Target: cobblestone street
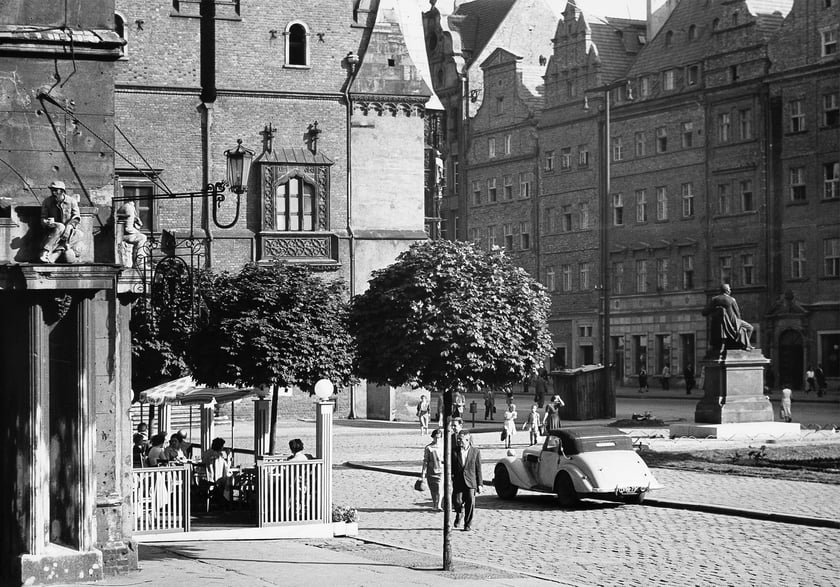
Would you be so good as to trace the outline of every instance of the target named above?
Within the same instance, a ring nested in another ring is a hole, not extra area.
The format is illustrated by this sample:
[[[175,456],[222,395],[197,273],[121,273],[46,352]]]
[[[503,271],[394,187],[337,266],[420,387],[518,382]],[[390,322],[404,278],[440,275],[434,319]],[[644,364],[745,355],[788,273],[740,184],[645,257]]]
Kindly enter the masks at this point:
[[[663,584],[674,585],[833,585],[840,574],[840,563],[827,554],[840,547],[840,530],[651,506],[627,506],[587,500],[577,509],[561,510],[551,496],[523,492],[513,501],[498,500],[492,487],[487,486],[479,497],[473,533],[452,530],[454,560],[471,561],[537,575],[567,585]],[[341,467],[334,471],[334,503],[353,505],[360,509],[360,538],[424,551],[440,560],[442,549],[442,514],[430,511],[428,495],[413,491],[414,477]],[[653,472],[666,488],[650,496],[656,499],[718,505],[736,508],[837,519],[840,486],[657,469]],[[414,430],[393,430],[344,429],[336,435],[336,462],[361,461],[396,470],[419,472],[424,439]],[[482,452],[486,482],[492,480],[493,463],[504,454],[494,432],[478,432],[474,437]]]

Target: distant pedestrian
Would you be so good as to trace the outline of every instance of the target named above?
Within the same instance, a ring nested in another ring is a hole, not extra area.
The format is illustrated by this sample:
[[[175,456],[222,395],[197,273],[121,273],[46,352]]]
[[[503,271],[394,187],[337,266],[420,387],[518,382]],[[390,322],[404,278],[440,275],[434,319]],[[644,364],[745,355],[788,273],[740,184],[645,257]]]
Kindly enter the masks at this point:
[[[513,389],[509,386],[504,388],[504,392],[506,397],[506,403],[509,407],[512,404],[513,400]]]
[[[806,385],[807,383],[806,393],[810,393],[812,391],[816,391],[816,387],[815,372],[810,364],[806,371]]]
[[[436,410],[435,413],[436,414],[435,419],[439,428],[443,428],[444,404],[444,395],[442,392],[437,394]]]
[[[691,394],[692,389],[694,388],[696,384],[695,379],[693,367],[691,363],[688,363],[685,367],[683,372],[686,388],[686,394]]]
[[[420,395],[420,401],[417,406],[416,412],[420,425],[420,430],[422,435],[428,434],[429,421],[431,408],[426,395]]]
[[[539,413],[537,404],[533,404],[531,410],[523,424],[523,430],[530,430],[530,447],[538,443],[539,431],[541,422],[541,418]]]
[[[787,422],[792,422],[791,407],[791,403],[792,391],[789,386],[782,389],[781,410],[780,416],[783,420]]]
[[[432,507],[437,511],[442,511],[441,494],[441,484],[443,472],[443,448],[440,440],[443,432],[439,429],[434,429],[431,434],[432,441],[424,448],[424,453],[423,462],[421,470],[421,478],[425,478],[431,495],[432,503]]]
[[[485,411],[484,420],[494,420],[494,414],[496,410],[494,393],[491,388],[487,388],[484,392],[484,401]]]
[[[670,378],[671,374],[669,366],[665,365],[663,368],[661,375],[662,389],[665,390],[670,390]]]
[[[548,389],[547,372],[544,367],[539,368],[537,377],[534,383],[535,392],[534,399],[540,409],[542,409],[544,405],[545,399]]]
[[[646,370],[642,367],[639,372],[638,375],[639,388],[638,393],[649,392],[648,383],[648,378]]]
[[[821,364],[818,364],[817,368],[815,371],[815,376],[818,389],[818,396],[822,397],[826,393],[827,387],[827,380],[823,369]]]
[[[505,448],[510,448],[516,431],[516,423],[515,421],[517,417],[516,406],[512,403],[508,406],[504,415],[503,434],[502,434],[505,444]]]
[[[454,526],[459,528],[463,513],[464,531],[470,531],[473,519],[474,511],[475,495],[481,492],[483,484],[480,450],[472,446],[470,432],[462,429],[457,435],[457,444],[452,453],[452,492],[453,504],[456,514]]]
[[[546,405],[543,421],[543,426],[547,435],[549,430],[557,430],[561,428],[560,410],[565,404],[559,395],[554,395],[550,403]]]
[[[464,410],[466,403],[465,397],[460,391],[456,392],[453,400],[452,411],[452,418],[463,418]]]

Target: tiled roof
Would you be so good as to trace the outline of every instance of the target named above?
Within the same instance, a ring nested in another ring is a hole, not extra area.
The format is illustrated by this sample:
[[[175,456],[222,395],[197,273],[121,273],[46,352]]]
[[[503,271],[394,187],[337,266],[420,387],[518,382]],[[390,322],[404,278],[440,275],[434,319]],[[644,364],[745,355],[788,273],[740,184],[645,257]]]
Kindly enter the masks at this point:
[[[314,154],[307,149],[299,148],[274,148],[271,153],[265,153],[262,157],[259,162],[264,163],[279,163],[309,165],[332,165],[334,161],[320,153]]]
[[[596,21],[589,24],[592,40],[597,50],[602,66],[601,70],[604,80],[612,79],[623,76],[642,47],[638,37],[645,34],[645,21],[609,18],[604,21]]]
[[[455,16],[464,17],[460,24],[455,25],[456,20],[452,20],[453,28],[457,27],[461,33],[463,49],[471,52],[471,59],[477,57],[485,47],[498,27],[510,10],[516,0],[476,0],[461,5],[456,9]]]
[[[676,6],[671,14],[653,39],[649,39],[631,68],[629,75],[635,76],[698,62],[719,51],[716,35],[713,31],[713,21],[718,18],[722,31],[731,26],[731,19],[734,12],[738,11],[741,23],[755,22],[755,27],[745,35],[756,34],[765,38],[768,34],[778,29],[786,13],[785,6],[791,6],[791,0],[748,0],[744,2],[733,2],[729,0],[712,0],[708,3],[695,0],[682,0]],[[692,40],[688,40],[688,31],[694,25],[697,36]],[[668,33],[672,34],[669,47],[667,41]],[[743,36],[744,44],[750,43],[747,36]]]

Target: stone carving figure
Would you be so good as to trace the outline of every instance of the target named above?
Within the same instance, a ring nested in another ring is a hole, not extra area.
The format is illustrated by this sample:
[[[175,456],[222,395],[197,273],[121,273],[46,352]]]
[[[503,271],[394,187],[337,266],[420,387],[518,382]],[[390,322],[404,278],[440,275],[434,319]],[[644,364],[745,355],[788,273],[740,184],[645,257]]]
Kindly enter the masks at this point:
[[[736,300],[732,296],[729,284],[722,284],[718,295],[713,297],[701,313],[711,318],[711,323],[709,349],[709,356],[718,353],[722,357],[727,349],[735,349],[752,350],[750,340],[754,327],[747,322],[741,319],[740,309]]]

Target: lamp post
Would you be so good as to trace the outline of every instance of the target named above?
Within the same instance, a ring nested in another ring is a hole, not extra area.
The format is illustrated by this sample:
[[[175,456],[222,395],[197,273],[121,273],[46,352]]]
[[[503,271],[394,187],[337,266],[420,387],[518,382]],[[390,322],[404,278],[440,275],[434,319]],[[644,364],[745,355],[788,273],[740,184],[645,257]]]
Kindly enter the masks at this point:
[[[242,146],[242,140],[238,138],[236,147],[223,151],[226,158],[226,178],[220,181],[208,183],[201,191],[174,192],[152,195],[153,199],[160,200],[182,198],[196,198],[205,197],[209,194],[211,198],[213,220],[217,227],[224,229],[233,227],[238,221],[241,204],[241,195],[247,191],[250,169],[253,158],[254,152]],[[220,223],[217,217],[217,212],[226,198],[226,188],[236,195],[236,210],[233,220],[226,224]],[[135,197],[113,197],[114,202],[131,200]]]
[[[599,210],[600,222],[600,261],[601,269],[600,273],[601,281],[600,286],[603,308],[603,314],[601,359],[604,366],[604,385],[607,390],[613,390],[610,369],[610,283],[609,260],[609,216],[611,192],[611,155],[610,151],[611,131],[611,91],[623,87],[627,88],[627,100],[633,100],[629,80],[621,79],[608,84],[586,90],[585,92],[601,94],[603,102],[603,110],[604,116],[601,137],[602,176],[599,183],[602,187]],[[585,96],[584,108],[589,109],[588,101]]]

